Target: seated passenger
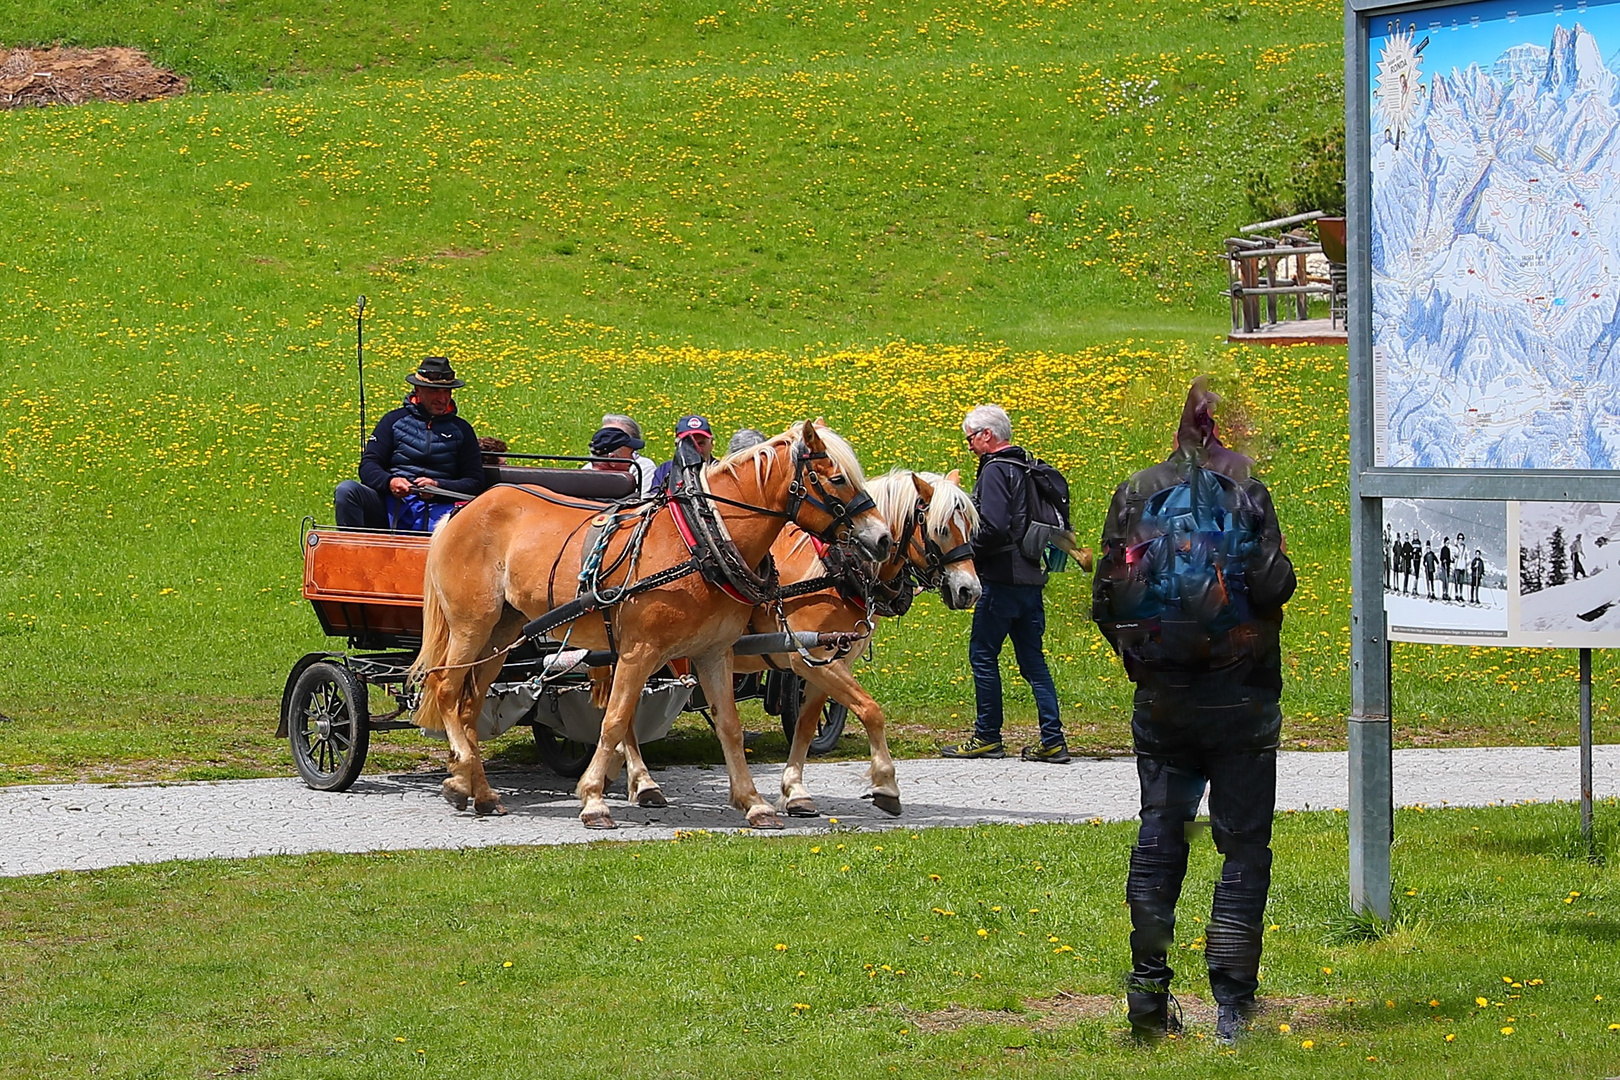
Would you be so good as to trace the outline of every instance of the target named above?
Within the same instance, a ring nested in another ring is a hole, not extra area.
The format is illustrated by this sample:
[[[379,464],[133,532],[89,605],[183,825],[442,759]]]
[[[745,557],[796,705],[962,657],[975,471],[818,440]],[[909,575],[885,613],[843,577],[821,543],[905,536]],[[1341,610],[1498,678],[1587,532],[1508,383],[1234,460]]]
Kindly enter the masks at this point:
[[[485,464],[498,467],[506,464],[505,454],[509,448],[505,441],[496,437],[485,436],[478,438],[477,444]]]
[[[713,434],[708,420],[700,415],[683,416],[677,423],[675,431],[676,449],[674,457],[659,466],[653,477],[652,488],[661,491],[669,484],[677,464],[684,465],[700,461],[708,463],[713,461]]]
[[[651,494],[653,478],[657,466],[654,461],[637,451],[632,457],[641,487],[640,495],[644,498]],[[622,414],[604,414],[600,421],[603,428],[618,428],[638,440],[644,439],[640,425],[630,416]]]
[[[768,441],[769,437],[759,430],[751,428],[743,428],[734,433],[728,442],[727,451],[727,456],[733,455]]]
[[[451,392],[463,386],[445,357],[427,357],[406,380],[413,387],[402,405],[381,417],[363,450],[358,481],[346,480],[337,487],[334,500],[338,527],[431,531],[460,503],[483,491],[484,481],[478,438],[470,424],[457,415]],[[428,494],[431,487],[455,493],[455,498]]]
[[[603,426],[593,435],[590,445],[590,455],[611,460],[587,462],[582,468],[589,470],[626,473],[630,471],[634,463],[634,452],[645,445],[643,441],[630,435],[620,428]]]

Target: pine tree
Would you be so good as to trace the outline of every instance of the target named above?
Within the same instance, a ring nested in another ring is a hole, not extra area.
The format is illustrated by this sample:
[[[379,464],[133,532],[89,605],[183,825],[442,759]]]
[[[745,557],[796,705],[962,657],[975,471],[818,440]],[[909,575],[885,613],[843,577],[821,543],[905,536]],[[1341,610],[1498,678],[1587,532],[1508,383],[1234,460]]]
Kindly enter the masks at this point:
[[[1520,569],[1521,584],[1520,584],[1521,594],[1529,594],[1540,590],[1541,586],[1539,582],[1536,563],[1538,558],[1538,552],[1534,550],[1521,548],[1520,553],[1521,564]]]
[[[1551,552],[1549,561],[1550,567],[1547,579],[1548,586],[1563,585],[1568,579],[1566,546],[1562,526],[1555,528],[1550,541]]]

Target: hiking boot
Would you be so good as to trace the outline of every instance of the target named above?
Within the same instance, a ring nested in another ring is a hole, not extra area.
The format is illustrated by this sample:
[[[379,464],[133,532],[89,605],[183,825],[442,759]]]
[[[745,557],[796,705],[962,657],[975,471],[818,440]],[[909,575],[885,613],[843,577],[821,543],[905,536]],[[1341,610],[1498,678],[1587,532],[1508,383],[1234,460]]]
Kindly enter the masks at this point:
[[[1059,764],[1069,764],[1072,759],[1066,748],[1066,744],[1061,741],[1057,743],[1023,747],[1020,754],[1021,760]]]
[[[1180,1035],[1183,1029],[1181,1009],[1175,998],[1167,992],[1129,991],[1127,995],[1127,1012],[1133,1037],[1144,1042],[1157,1042],[1170,1035]]]
[[[1006,756],[1002,741],[986,741],[975,735],[966,742],[953,746],[944,747],[941,751],[941,756],[947,758],[970,759],[1000,759]]]
[[[1231,1046],[1246,1036],[1250,1029],[1250,1017],[1253,1011],[1252,1005],[1248,1007],[1234,1004],[1220,1004],[1217,1011],[1216,1038],[1221,1044]]]

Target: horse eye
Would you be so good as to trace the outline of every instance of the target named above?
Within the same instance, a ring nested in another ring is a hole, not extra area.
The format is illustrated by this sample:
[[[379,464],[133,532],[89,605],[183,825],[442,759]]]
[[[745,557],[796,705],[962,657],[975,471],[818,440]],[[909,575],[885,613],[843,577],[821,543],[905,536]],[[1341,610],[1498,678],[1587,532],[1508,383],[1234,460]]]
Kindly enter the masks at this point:
[[[834,474],[831,478],[832,482],[839,485],[842,485],[846,483],[846,477],[842,474]]]

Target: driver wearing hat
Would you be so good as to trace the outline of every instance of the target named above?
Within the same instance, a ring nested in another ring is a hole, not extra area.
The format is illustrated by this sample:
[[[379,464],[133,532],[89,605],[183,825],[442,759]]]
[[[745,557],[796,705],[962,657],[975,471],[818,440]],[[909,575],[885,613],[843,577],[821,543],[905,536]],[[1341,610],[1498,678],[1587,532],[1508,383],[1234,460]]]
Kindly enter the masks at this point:
[[[457,414],[451,392],[464,386],[445,357],[429,356],[405,379],[412,387],[401,406],[382,416],[363,449],[358,479],[339,484],[334,497],[337,524],[341,527],[430,530],[446,517],[457,502],[469,500],[484,489],[484,474],[477,436],[469,423]],[[458,498],[429,494],[426,488],[454,492]]]

